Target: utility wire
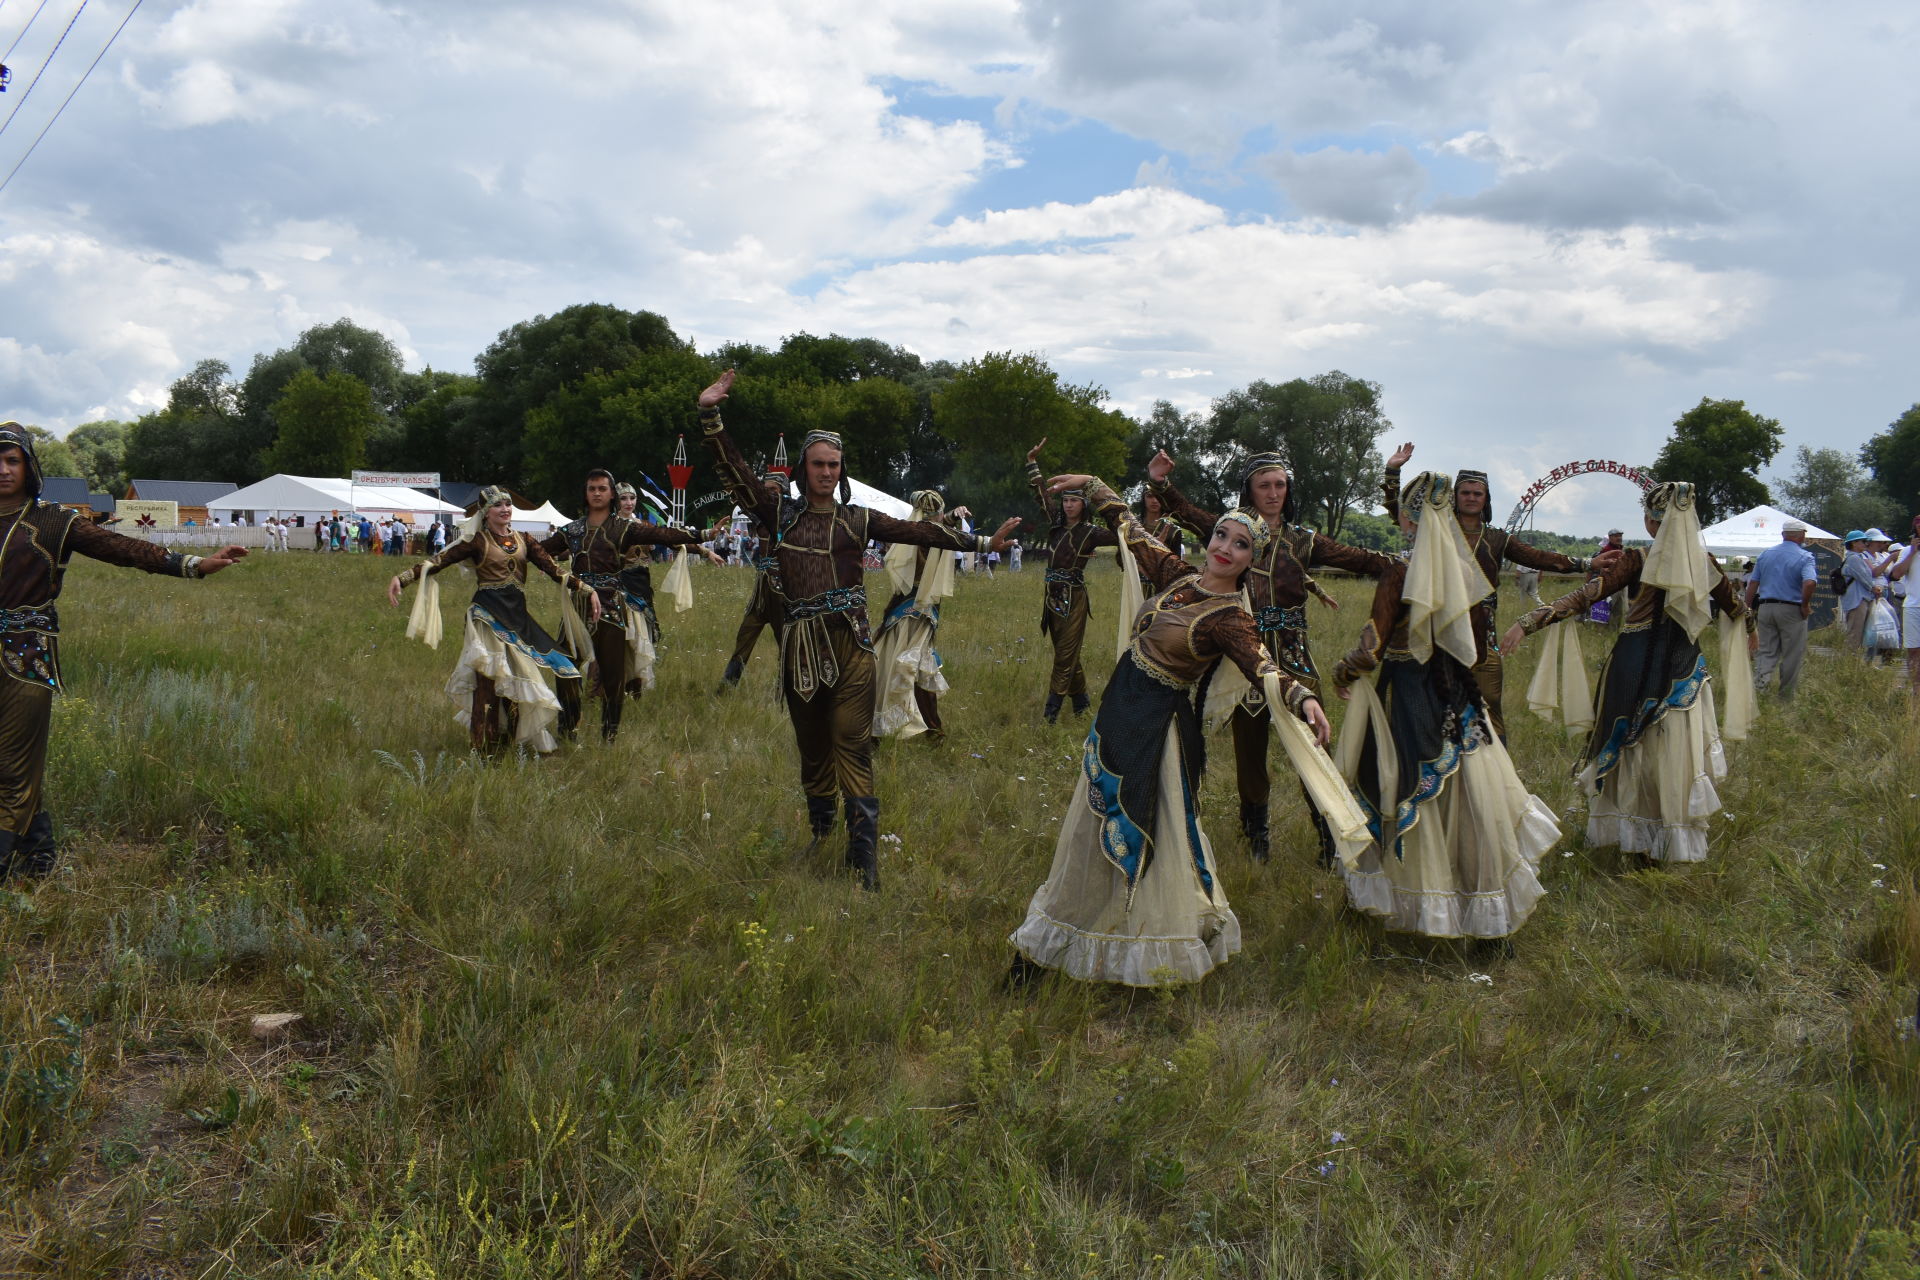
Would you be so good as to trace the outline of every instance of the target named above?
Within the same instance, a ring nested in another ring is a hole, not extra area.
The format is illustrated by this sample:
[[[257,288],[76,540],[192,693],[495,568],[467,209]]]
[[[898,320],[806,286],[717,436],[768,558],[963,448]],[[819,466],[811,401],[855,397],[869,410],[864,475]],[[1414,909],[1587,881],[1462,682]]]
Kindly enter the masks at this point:
[[[31,28],[41,12],[46,6],[48,0],[40,0],[39,4],[24,26],[8,47],[5,53],[0,55],[0,62],[4,62],[6,58],[11,56],[17,46]]]
[[[87,0],[82,0],[72,17],[25,91],[20,96],[9,112],[5,121],[0,123],[0,136],[4,134],[39,82],[59,49],[86,7]]]
[[[0,194],[4,191],[76,95],[145,0],[135,0],[132,6],[112,35],[46,124],[20,159],[0,182]]]

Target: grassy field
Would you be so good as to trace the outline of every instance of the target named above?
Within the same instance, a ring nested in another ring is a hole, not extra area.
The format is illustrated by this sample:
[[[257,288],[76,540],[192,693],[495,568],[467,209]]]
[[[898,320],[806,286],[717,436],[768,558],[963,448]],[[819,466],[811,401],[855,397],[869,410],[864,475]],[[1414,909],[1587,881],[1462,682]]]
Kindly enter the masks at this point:
[[[66,592],[68,694],[57,707],[51,786],[68,858],[49,883],[0,897],[0,1273],[135,1277],[1270,1276],[1920,1276],[1920,1046],[1901,1031],[1920,973],[1920,739],[1892,673],[1815,655],[1797,706],[1765,703],[1754,740],[1737,748],[1708,864],[1637,872],[1583,843],[1577,818],[1543,870],[1550,893],[1504,960],[1384,934],[1345,911],[1279,760],[1272,864],[1250,866],[1238,833],[1229,748],[1216,738],[1205,808],[1247,950],[1197,989],[1145,994],[1054,980],[1027,997],[1002,993],[1008,935],[1047,868],[1085,724],[1040,724],[1046,667],[1037,573],[963,580],[945,615],[949,740],[881,748],[882,894],[794,860],[806,827],[766,639],[740,691],[714,695],[750,575],[696,568],[696,611],[667,619],[661,683],[629,716],[621,740],[538,760],[473,761],[441,689],[458,645],[426,651],[380,597],[390,561],[298,554],[258,558],[200,585],[76,564]],[[1537,642],[1509,670],[1509,711],[1521,774],[1562,814],[1576,809],[1567,739],[1523,709]],[[1339,614],[1311,605],[1322,667],[1353,641],[1371,586],[1346,582]],[[1098,688],[1112,664],[1114,570],[1097,568],[1088,666]],[[285,1040],[253,1040],[252,1014],[303,1014]]]

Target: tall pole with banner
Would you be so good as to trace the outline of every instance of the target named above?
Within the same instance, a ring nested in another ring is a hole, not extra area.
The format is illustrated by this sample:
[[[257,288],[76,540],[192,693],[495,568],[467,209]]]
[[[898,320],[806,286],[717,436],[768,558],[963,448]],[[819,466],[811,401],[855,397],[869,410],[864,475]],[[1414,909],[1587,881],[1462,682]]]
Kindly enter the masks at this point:
[[[778,473],[790,480],[791,474],[783,433],[778,436],[772,462],[769,470]]]
[[[692,469],[687,460],[683,436],[679,436],[672,460],[668,468],[670,481],[671,522],[676,526],[686,527],[686,490],[691,478]]]

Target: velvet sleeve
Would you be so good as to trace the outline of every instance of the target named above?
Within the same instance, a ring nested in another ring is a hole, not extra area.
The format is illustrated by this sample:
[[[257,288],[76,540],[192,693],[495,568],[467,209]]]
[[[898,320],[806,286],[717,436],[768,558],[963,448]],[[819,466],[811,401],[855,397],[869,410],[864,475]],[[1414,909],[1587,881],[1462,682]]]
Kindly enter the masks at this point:
[[[84,518],[75,518],[69,527],[66,540],[67,549],[105,563],[161,575],[196,578],[200,576],[195,568],[201,558],[172,552],[156,544],[116,533]]]
[[[1404,588],[1406,564],[1396,560],[1378,581],[1370,615],[1354,647],[1335,664],[1334,677],[1336,686],[1345,688],[1378,668],[1395,628]]]
[[[1169,482],[1149,486],[1162,503],[1164,511],[1173,519],[1194,533],[1204,543],[1210,537],[1219,517],[1196,506],[1176,487]]]
[[[1171,552],[1152,536],[1111,488],[1096,478],[1089,486],[1088,500],[1109,526],[1104,532],[1111,541],[1099,545],[1117,545],[1123,537],[1140,570],[1154,585],[1157,590],[1163,590],[1176,580],[1194,574],[1193,568]]]
[[[1585,614],[1595,603],[1637,582],[1644,565],[1644,554],[1636,548],[1629,548],[1606,570],[1591,578],[1574,590],[1523,615],[1520,620],[1524,633],[1530,635],[1547,626]]]

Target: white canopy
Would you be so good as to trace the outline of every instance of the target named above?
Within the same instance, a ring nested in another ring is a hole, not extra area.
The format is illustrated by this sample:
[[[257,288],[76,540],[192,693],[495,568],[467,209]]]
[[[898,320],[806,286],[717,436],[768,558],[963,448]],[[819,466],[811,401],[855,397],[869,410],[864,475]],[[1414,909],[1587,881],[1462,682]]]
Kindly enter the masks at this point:
[[[552,527],[556,528],[570,522],[571,518],[560,511],[549,500],[536,509],[530,511],[514,507],[511,525],[516,531],[544,534]]]
[[[1707,551],[1717,555],[1737,555],[1750,556],[1766,550],[1781,541],[1781,530],[1786,521],[1798,518],[1764,504],[1720,521],[1702,530],[1702,539]],[[1807,539],[1836,539],[1837,535],[1808,524]]]
[[[407,513],[415,516],[458,515],[461,509],[415,489],[393,486],[354,485],[350,480],[278,474],[224,496],[209,504],[209,512],[230,518],[233,512],[252,512],[256,523],[269,516],[304,516],[310,521],[338,513],[361,512],[370,514]]]

